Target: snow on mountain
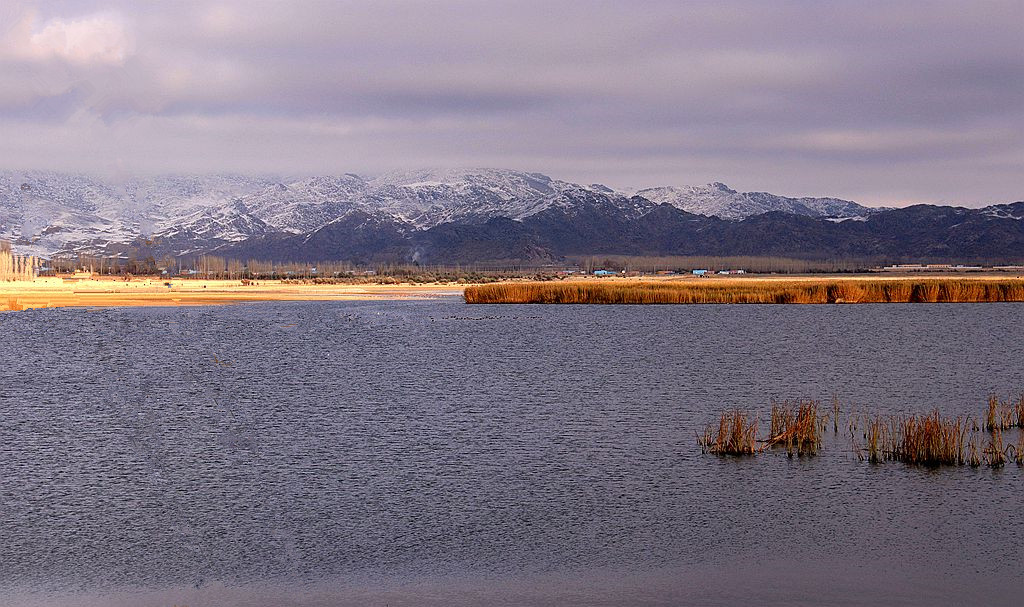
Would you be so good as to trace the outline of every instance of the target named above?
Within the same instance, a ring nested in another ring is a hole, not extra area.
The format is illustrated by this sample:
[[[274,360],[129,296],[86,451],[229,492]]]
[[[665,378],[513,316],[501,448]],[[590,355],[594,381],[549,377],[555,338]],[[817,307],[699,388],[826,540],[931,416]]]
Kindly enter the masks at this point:
[[[346,174],[341,176],[320,176],[288,183],[275,183],[240,199],[252,215],[279,231],[294,233],[305,233],[324,225],[351,210],[357,202],[365,196],[368,182],[356,175]]]
[[[89,177],[36,171],[0,173],[0,238],[13,242],[19,251],[26,254],[45,255],[62,248],[66,243],[116,239],[121,225],[108,209],[119,196],[110,186]]]
[[[572,192],[591,191],[584,186],[556,180],[542,174],[496,169],[457,169],[436,171],[426,170],[390,173],[371,180],[366,209],[387,213],[411,223],[421,229],[451,222],[479,222],[498,217],[520,220],[553,206],[570,204]]]
[[[272,185],[274,180],[236,175],[188,176],[168,175],[151,178],[129,180],[123,187],[123,195],[115,212],[120,217],[130,218],[137,230],[143,234],[149,235],[179,225],[180,221],[194,215],[197,211],[233,204],[244,196],[252,194]]]
[[[259,218],[253,216],[241,202],[237,201],[221,207],[203,207],[197,208],[189,214],[176,217],[174,222],[161,222],[161,228],[149,237],[151,241],[163,243],[164,247],[173,249],[177,254],[184,254],[211,249],[224,244],[243,241],[253,236],[261,236],[275,231]]]
[[[354,210],[378,217],[397,220],[418,229],[427,229],[443,223],[475,223],[498,217],[519,220],[553,206],[572,204],[574,194],[599,190],[553,179],[543,174],[494,169],[457,169],[453,170],[422,170],[389,173],[370,179],[348,174],[338,177],[316,177],[285,184],[278,184],[240,199],[252,214],[282,232],[306,233]],[[624,200],[623,196],[609,191],[600,194]]]
[[[719,182],[703,186],[661,187],[639,190],[636,194],[657,203],[666,203],[691,213],[728,219],[739,219],[774,211],[814,217],[860,217],[869,215],[873,210],[852,202],[834,198],[791,198],[763,192],[738,192]]]
[[[240,212],[236,200],[273,182],[242,176],[167,176],[131,180],[119,185],[112,185],[88,176],[30,171],[26,172],[0,172],[0,238],[11,240],[20,252],[43,255],[68,250],[97,252],[111,244],[127,245],[139,237],[193,236],[229,241],[247,237],[256,224],[250,220],[235,218]]]
[[[988,216],[1001,219],[1024,220],[1024,202],[1016,202],[1016,203],[993,205],[982,209],[983,213]]]
[[[628,218],[642,217],[663,202],[692,213],[736,220],[773,211],[837,219],[866,217],[875,211],[852,202],[831,198],[791,198],[760,192],[740,193],[720,183],[698,186],[648,188],[631,195],[599,184],[583,185],[557,180],[539,173],[484,168],[480,169],[421,170],[390,173],[371,178],[350,174],[285,180],[235,175],[173,176],[133,179],[116,185],[86,176],[39,172],[0,172],[0,238],[11,240],[19,251],[43,255],[64,251],[98,252],[109,246],[122,250],[139,240],[159,243],[160,250],[178,253],[205,250],[271,233],[307,234],[339,220],[401,225],[403,230],[424,230],[444,224],[482,224],[494,218],[521,220],[552,209],[575,215],[596,208]],[[1020,213],[1019,208],[993,208],[992,213]]]

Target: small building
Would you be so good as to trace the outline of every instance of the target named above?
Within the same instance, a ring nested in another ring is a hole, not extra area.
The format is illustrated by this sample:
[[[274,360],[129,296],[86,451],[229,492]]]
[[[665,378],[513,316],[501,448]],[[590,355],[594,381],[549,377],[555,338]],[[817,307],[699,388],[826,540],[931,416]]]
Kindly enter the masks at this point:
[[[592,275],[599,276],[607,276],[616,275],[617,273],[613,271],[609,270],[602,269],[600,270],[595,270]]]
[[[702,277],[708,274],[709,270],[705,269],[694,269],[693,271],[692,269],[692,274],[698,276],[702,276]]]

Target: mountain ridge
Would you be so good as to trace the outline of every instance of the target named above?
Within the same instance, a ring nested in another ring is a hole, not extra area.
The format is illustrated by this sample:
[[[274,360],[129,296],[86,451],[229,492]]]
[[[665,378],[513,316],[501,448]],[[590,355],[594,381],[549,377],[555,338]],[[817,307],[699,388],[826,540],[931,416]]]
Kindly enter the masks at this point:
[[[626,192],[598,184],[584,185],[555,179],[540,173],[485,168],[399,171],[369,178],[350,173],[289,180],[239,175],[167,176],[129,180],[117,186],[89,176],[42,172],[0,172],[0,238],[11,240],[23,252],[44,255],[84,253],[105,255],[174,256],[214,253],[238,257],[299,260],[333,259],[456,262],[515,260],[551,261],[570,254],[601,253],[634,254],[707,254],[762,254],[803,256],[874,255],[909,258],[916,254],[899,241],[915,242],[921,255],[1014,257],[1022,250],[1013,248],[1024,219],[1022,202],[973,209],[930,205],[898,209],[872,208],[834,197],[786,197],[763,192],[738,192],[717,181],[705,186],[665,186]],[[1002,239],[985,247],[963,235],[970,230],[975,240]]]

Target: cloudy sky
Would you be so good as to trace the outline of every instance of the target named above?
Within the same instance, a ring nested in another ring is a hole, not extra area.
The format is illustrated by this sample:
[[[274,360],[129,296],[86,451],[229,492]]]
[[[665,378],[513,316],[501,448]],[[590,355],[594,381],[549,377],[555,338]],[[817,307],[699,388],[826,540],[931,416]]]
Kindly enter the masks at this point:
[[[736,188],[794,195],[835,195],[872,204],[902,204],[921,201],[975,205],[1024,199],[1024,1],[713,1],[705,2],[493,1],[154,2],[103,0],[32,2],[5,0],[0,5],[0,166],[12,169],[38,168],[90,172],[113,176],[160,172],[373,173],[402,168],[493,166],[543,172],[562,179],[630,187],[722,181]]]

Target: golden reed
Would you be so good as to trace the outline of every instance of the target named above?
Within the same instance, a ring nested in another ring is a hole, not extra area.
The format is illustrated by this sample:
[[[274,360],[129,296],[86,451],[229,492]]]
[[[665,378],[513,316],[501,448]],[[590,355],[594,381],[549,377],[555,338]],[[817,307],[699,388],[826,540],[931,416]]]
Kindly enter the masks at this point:
[[[752,420],[747,412],[742,410],[736,410],[721,414],[717,429],[709,425],[702,435],[698,435],[698,443],[704,453],[711,453],[721,455],[752,455],[761,450],[757,445],[757,432],[758,424],[756,419]]]
[[[877,464],[891,460],[924,467],[959,466],[1002,468],[1009,460],[1024,468],[1024,395],[1015,401],[1002,402],[995,396],[990,396],[981,426],[972,416],[944,416],[936,409],[926,414],[871,415],[850,413],[847,425],[854,452],[859,460]],[[817,400],[772,402],[768,436],[758,438],[758,420],[749,411],[738,409],[720,414],[717,424],[710,424],[696,437],[702,452],[723,455],[752,455],[783,447],[789,456],[816,455],[822,447],[824,429],[831,424],[838,435],[840,402],[834,398],[831,412],[825,412]],[[1017,430],[1016,441],[1004,442],[1003,430]],[[858,435],[865,441],[862,448]]]
[[[827,420],[819,414],[819,405],[817,401],[805,400],[794,404],[787,401],[782,403],[771,402],[771,419],[769,437],[766,442],[767,446],[784,446],[791,457],[795,452],[799,456],[816,454],[821,446],[823,430]],[[838,404],[834,404],[835,410],[838,411]]]
[[[466,303],[495,304],[499,303],[594,304],[696,304],[729,303],[783,304],[875,303],[1024,302],[1024,279],[891,279],[839,280],[835,279],[811,280],[744,280],[694,279],[676,281],[647,281],[629,280],[498,283],[465,288],[464,295]]]

